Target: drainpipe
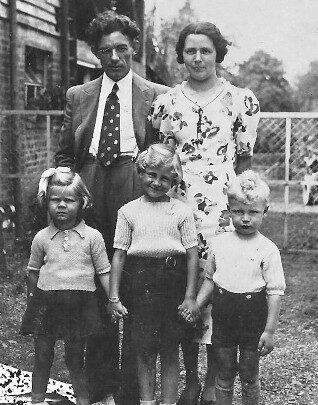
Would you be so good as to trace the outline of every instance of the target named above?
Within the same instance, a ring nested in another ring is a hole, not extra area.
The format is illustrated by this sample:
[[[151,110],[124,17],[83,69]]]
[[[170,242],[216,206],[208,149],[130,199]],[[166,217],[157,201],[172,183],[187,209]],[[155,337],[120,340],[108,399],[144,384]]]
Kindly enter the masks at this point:
[[[11,109],[18,109],[18,79],[17,70],[18,64],[17,41],[17,17],[16,0],[9,0],[9,14],[10,36],[10,70],[11,104]]]
[[[19,108],[19,101],[18,96],[19,92],[18,69],[17,33],[17,4],[16,0],[9,0],[9,15],[10,37],[10,105],[11,109],[16,110]],[[18,147],[17,149],[19,132],[16,117],[12,114],[10,121],[11,125],[10,148],[11,153],[10,160],[10,170],[13,174],[17,174],[19,171],[19,160]],[[18,216],[16,226],[16,237],[21,237],[21,217],[19,221],[19,213],[21,213],[21,181],[19,177],[12,179],[13,185],[13,203],[16,209]]]
[[[61,84],[64,92],[69,88],[70,82],[70,67],[69,60],[70,56],[69,35],[69,0],[61,0],[61,12],[60,16],[61,20]]]

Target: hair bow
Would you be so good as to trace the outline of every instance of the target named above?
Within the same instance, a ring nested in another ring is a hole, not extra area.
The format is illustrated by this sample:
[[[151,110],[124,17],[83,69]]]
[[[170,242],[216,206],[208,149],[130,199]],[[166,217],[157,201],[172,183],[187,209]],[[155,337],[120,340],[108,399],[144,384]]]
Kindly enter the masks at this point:
[[[46,195],[49,179],[55,174],[58,173],[67,173],[71,172],[71,169],[68,167],[59,167],[55,168],[50,168],[44,171],[41,176],[39,183],[38,192],[38,194],[43,193]]]

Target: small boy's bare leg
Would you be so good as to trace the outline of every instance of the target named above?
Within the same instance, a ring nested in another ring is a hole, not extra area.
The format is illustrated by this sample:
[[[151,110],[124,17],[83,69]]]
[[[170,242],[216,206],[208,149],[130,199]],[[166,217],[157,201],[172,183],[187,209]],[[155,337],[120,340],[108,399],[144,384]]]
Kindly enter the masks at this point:
[[[148,353],[137,353],[137,366],[138,380],[140,396],[141,401],[153,401],[155,396],[155,389],[156,367],[156,361],[157,355]]]
[[[162,397],[162,404],[172,404],[176,403],[178,391],[179,367],[179,344],[172,344],[169,348],[167,347],[163,348],[160,353],[161,361],[161,375]]]

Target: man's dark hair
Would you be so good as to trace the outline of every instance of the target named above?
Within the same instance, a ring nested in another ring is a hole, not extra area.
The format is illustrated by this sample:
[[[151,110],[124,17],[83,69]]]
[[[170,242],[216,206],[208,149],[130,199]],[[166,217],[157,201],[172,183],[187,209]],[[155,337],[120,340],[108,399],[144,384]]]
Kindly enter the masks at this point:
[[[103,35],[108,35],[112,33],[117,31],[128,37],[131,42],[139,37],[140,33],[140,29],[138,28],[137,24],[128,17],[124,15],[118,14],[112,10],[108,10],[98,14],[90,23],[86,31],[86,35],[87,37],[86,41],[91,48],[93,52],[96,52],[99,45],[101,39]]]

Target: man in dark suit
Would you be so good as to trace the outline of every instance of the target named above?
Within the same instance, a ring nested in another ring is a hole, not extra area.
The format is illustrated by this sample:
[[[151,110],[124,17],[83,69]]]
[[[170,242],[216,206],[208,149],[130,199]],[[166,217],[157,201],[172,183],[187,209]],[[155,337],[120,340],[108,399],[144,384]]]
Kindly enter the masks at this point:
[[[108,10],[99,14],[90,24],[87,31],[88,37],[87,41],[93,52],[100,60],[104,74],[96,80],[70,88],[66,95],[66,109],[57,153],[55,157],[57,166],[68,166],[79,172],[92,194],[95,206],[95,225],[102,232],[110,260],[113,252],[113,240],[118,208],[142,194],[133,160],[151,141],[146,134],[147,115],[153,102],[157,95],[167,91],[167,87],[149,82],[131,71],[132,56],[138,51],[139,45],[138,39],[140,31],[136,24],[127,17]],[[116,390],[118,383],[118,365],[119,361],[118,346],[118,328],[114,327],[104,312],[107,335],[88,338],[86,354],[86,364],[91,402],[102,401],[110,404],[109,395]],[[121,398],[123,405],[139,405],[139,399],[136,380],[135,363],[132,353],[130,341],[130,328],[127,320],[124,324],[124,331],[122,351]],[[100,294],[101,308],[105,307],[106,297]]]

